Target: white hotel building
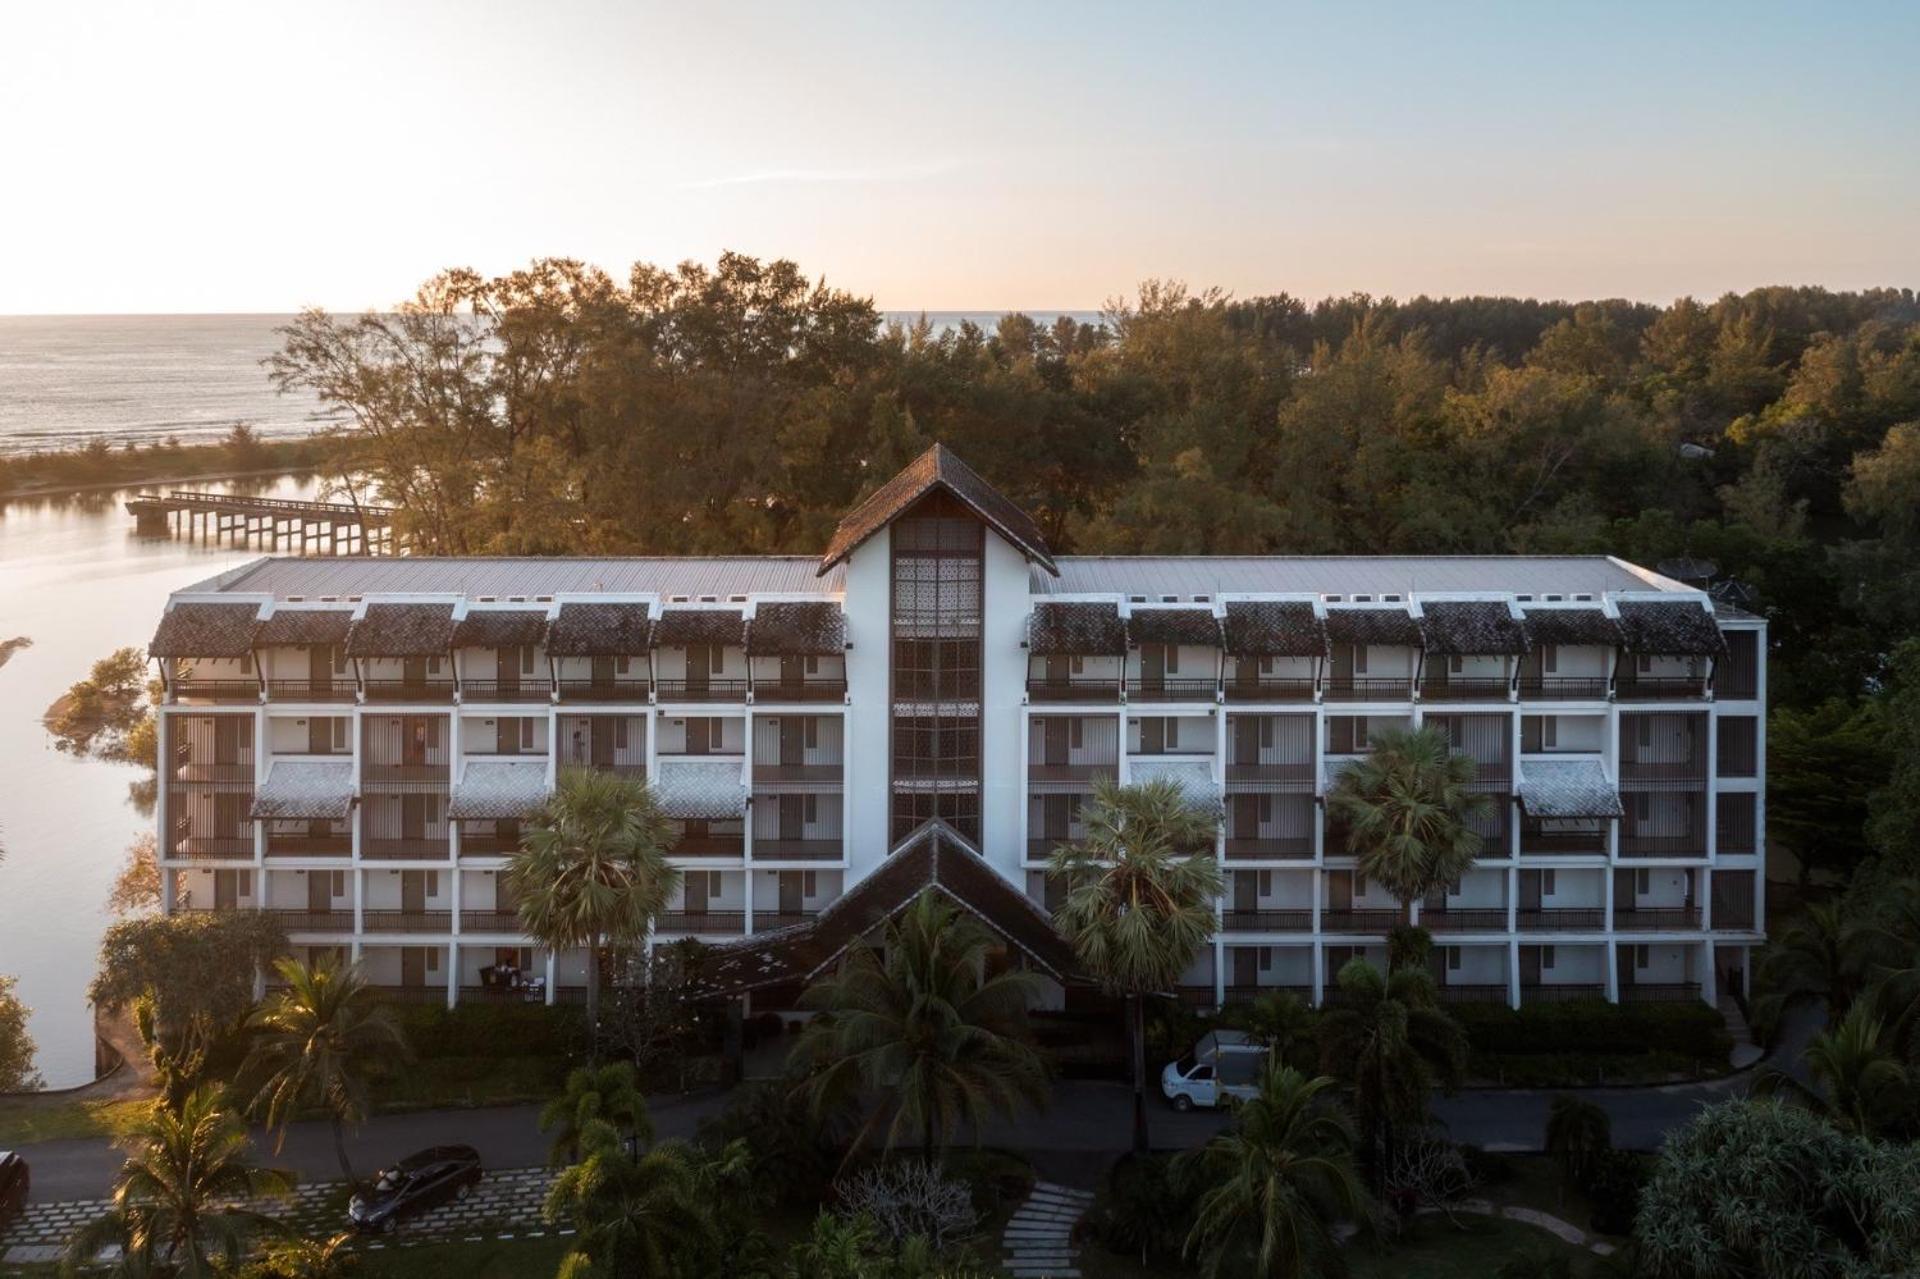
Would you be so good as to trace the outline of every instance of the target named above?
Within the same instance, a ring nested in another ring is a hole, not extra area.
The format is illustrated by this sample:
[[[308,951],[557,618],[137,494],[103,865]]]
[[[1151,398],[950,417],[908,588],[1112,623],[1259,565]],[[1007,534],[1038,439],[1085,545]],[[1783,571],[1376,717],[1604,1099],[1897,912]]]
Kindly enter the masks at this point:
[[[585,987],[584,955],[540,952],[522,933],[501,876],[523,819],[567,766],[645,777],[676,824],[684,882],[655,937],[696,936],[725,947],[722,986],[773,1007],[927,883],[940,886],[995,928],[1023,961],[1070,980],[1071,958],[1046,922],[1048,850],[1076,836],[1094,777],[1171,777],[1224,812],[1217,848],[1227,881],[1214,942],[1183,979],[1182,996],[1208,1005],[1285,987],[1317,1002],[1347,957],[1381,957],[1397,903],[1356,871],[1323,801],[1336,776],[1384,726],[1435,725],[1479,763],[1477,786],[1492,796],[1475,869],[1416,907],[1446,999],[1716,999],[1727,980],[1743,981],[1763,926],[1765,624],[1680,583],[1610,557],[1054,557],[1031,520],[944,449],[934,448],[848,515],[822,558],[554,559],[266,558],[175,593],[150,648],[163,673],[158,828],[165,909],[275,911],[299,953],[349,953],[397,997],[451,1002],[488,995],[482,973],[507,964],[545,978],[537,997],[568,1000]]]

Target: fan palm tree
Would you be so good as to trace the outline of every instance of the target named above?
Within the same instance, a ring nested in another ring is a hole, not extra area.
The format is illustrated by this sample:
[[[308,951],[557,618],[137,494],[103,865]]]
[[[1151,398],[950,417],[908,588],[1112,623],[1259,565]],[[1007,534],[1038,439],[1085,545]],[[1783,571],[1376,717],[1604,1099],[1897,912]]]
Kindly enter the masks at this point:
[[[293,958],[281,958],[274,968],[284,986],[270,995],[248,1019],[255,1036],[239,1077],[260,1080],[252,1106],[277,1133],[276,1152],[284,1141],[287,1126],[298,1108],[323,1105],[329,1113],[336,1156],[343,1176],[350,1185],[357,1182],[344,1145],[347,1125],[362,1122],[368,1113],[369,1068],[375,1060],[403,1056],[407,1046],[389,1011],[375,1000],[357,965],[339,966],[327,958],[311,967]]]
[[[1819,903],[1808,906],[1785,934],[1765,950],[1755,973],[1761,993],[1753,1004],[1754,1020],[1769,1035],[1788,1011],[1798,1007],[1824,1003],[1829,1027],[1842,1020],[1866,983],[1874,954],[1885,942],[1868,925],[1847,918],[1838,903]]]
[[[1864,1000],[1853,1007],[1837,1028],[1814,1037],[1802,1057],[1816,1086],[1811,1088],[1776,1069],[1768,1069],[1755,1078],[1754,1092],[1761,1095],[1789,1094],[1842,1129],[1872,1139],[1900,1132],[1914,1115],[1915,1076],[1883,1040],[1883,1024]]]
[[[664,909],[680,876],[665,856],[672,839],[670,824],[646,783],[592,769],[563,769],[554,790],[530,818],[521,844],[504,874],[517,899],[526,932],[551,950],[585,947],[589,956],[587,998],[589,1024],[597,1024],[600,954],[605,945],[630,945],[644,941],[654,917]]]
[[[1545,1146],[1548,1153],[1556,1158],[1566,1179],[1580,1184],[1602,1156],[1612,1149],[1611,1124],[1609,1113],[1592,1102],[1563,1092],[1555,1096],[1551,1104],[1545,1134]]]
[[[292,1183],[284,1174],[256,1168],[247,1159],[248,1136],[242,1122],[223,1106],[217,1088],[205,1087],[190,1093],[176,1109],[159,1103],[117,1143],[128,1155],[117,1177],[109,1213],[78,1231],[68,1245],[64,1264],[70,1270],[87,1267],[102,1248],[113,1243],[122,1249],[121,1271],[128,1274],[167,1273],[198,1279],[235,1265],[253,1231],[271,1225],[269,1217],[239,1205],[261,1196],[286,1193]]]
[[[1175,781],[1162,779],[1125,787],[1097,778],[1091,802],[1084,811],[1086,837],[1054,851],[1048,873],[1067,886],[1066,897],[1054,916],[1056,927],[1072,945],[1082,966],[1108,993],[1128,1000],[1134,1088],[1134,1150],[1144,1154],[1149,1146],[1146,1105],[1145,998],[1169,991],[1211,939],[1215,928],[1214,905],[1222,889],[1222,876],[1211,852],[1220,821],[1219,809],[1194,804]]]
[[[1187,1255],[1201,1254],[1211,1275],[1250,1271],[1277,1279],[1299,1279],[1343,1273],[1331,1225],[1339,1220],[1366,1222],[1370,1201],[1354,1170],[1352,1130],[1344,1115],[1321,1094],[1336,1084],[1328,1077],[1311,1078],[1275,1061],[1265,1069],[1257,1096],[1235,1107],[1232,1128],[1176,1159],[1177,1174],[1202,1187],[1186,1246]]]
[[[1377,1173],[1391,1162],[1395,1129],[1422,1125],[1427,1119],[1431,1091],[1437,1086],[1453,1091],[1464,1077],[1468,1038],[1459,1025],[1439,1008],[1430,974],[1417,968],[1404,968],[1385,976],[1365,959],[1353,959],[1337,973],[1338,1002],[1321,1016],[1322,1061],[1352,1086],[1366,1151]]]
[[[854,1150],[883,1125],[886,1149],[915,1136],[929,1160],[962,1122],[976,1131],[993,1111],[1011,1116],[1024,1106],[1040,1107],[1047,1101],[1046,1067],[1030,1041],[1025,1011],[1040,987],[1037,976],[1017,969],[986,975],[991,935],[932,890],[926,890],[887,928],[881,948],[856,948],[838,974],[812,985],[803,996],[803,1006],[818,1010],[795,1044],[792,1057],[804,1076],[796,1091],[817,1116],[879,1100],[855,1133]]]
[[[690,1276],[701,1273],[699,1267],[719,1246],[712,1210],[713,1202],[693,1151],[682,1142],[664,1142],[635,1159],[611,1125],[595,1121],[582,1136],[583,1160],[559,1172],[549,1191],[543,1212],[550,1223],[572,1225],[580,1239],[562,1273],[571,1276]]]
[[[1390,730],[1373,735],[1370,752],[1343,769],[1327,797],[1328,815],[1346,831],[1346,849],[1357,857],[1356,870],[1390,890],[1410,916],[1410,903],[1461,877],[1481,853],[1482,837],[1471,828],[1471,820],[1488,809],[1490,797],[1470,789],[1477,767],[1470,757],[1453,752],[1447,737],[1434,729]]]
[[[597,1121],[609,1125],[621,1139],[651,1144],[654,1132],[632,1065],[623,1062],[594,1067],[578,1067],[569,1073],[564,1093],[550,1101],[542,1111],[539,1120],[540,1130],[556,1129],[550,1151],[550,1161],[557,1166],[580,1159],[583,1136],[589,1126]]]

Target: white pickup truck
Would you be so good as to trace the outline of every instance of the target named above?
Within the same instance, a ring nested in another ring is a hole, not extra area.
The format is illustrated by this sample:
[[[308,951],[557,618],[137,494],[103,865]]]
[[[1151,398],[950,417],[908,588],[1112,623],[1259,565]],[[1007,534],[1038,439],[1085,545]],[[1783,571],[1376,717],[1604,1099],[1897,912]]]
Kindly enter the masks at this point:
[[[1185,1112],[1196,1106],[1211,1108],[1223,1104],[1228,1096],[1248,1100],[1257,1094],[1259,1078],[1266,1065],[1268,1048],[1241,1031],[1220,1030],[1207,1033],[1184,1058],[1168,1063],[1161,1076],[1162,1091],[1176,1111]]]

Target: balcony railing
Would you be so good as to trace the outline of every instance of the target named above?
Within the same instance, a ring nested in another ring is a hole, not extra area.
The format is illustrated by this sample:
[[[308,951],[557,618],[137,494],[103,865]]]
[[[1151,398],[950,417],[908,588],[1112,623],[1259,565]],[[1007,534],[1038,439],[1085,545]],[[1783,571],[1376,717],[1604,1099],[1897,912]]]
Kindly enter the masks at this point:
[[[1250,910],[1228,909],[1221,914],[1222,931],[1237,932],[1309,932],[1311,928],[1311,910],[1304,909],[1262,909]]]
[[[209,702],[259,702],[262,688],[258,679],[175,679],[169,687],[175,701]]]
[[[1618,679],[1614,687],[1615,700],[1626,702],[1701,700],[1706,696],[1706,680],[1699,676],[1632,676]]]
[[[1511,996],[1507,983],[1461,984],[1445,984],[1436,986],[1435,993],[1437,1000],[1442,1003],[1471,1004],[1506,1004]]]
[[[416,911],[385,909],[364,909],[362,915],[364,932],[446,933],[451,931],[452,910],[426,910]]]
[[[1182,984],[1174,988],[1173,994],[1179,1002],[1190,1007],[1211,1008],[1216,1004],[1215,987],[1210,983],[1205,984]]]
[[[1238,703],[1267,702],[1311,702],[1317,689],[1316,681],[1309,677],[1262,677],[1257,679],[1238,678],[1227,681],[1224,686],[1226,701]]]
[[[1251,1002],[1265,996],[1287,994],[1293,995],[1303,1003],[1312,1003],[1312,986],[1304,984],[1292,985],[1258,983],[1250,985],[1230,984],[1225,987],[1225,997],[1228,1002],[1235,1003]]]
[[[354,912],[350,910],[315,911],[302,909],[270,908],[264,912],[272,917],[288,932],[354,932]]]
[[[467,833],[463,831],[460,838],[460,851],[462,856],[504,856],[513,854],[521,850],[520,836],[504,836],[497,833]]]
[[[756,911],[753,916],[753,928],[756,933],[761,933],[812,922],[819,915],[817,910],[804,910],[796,912],[764,912]]]
[[[756,786],[766,782],[799,786],[838,787],[844,783],[844,765],[839,763],[793,764],[764,764],[756,762],[753,766],[753,779]]]
[[[1126,686],[1129,702],[1155,703],[1192,702],[1212,702],[1216,700],[1217,681],[1212,678],[1189,678],[1172,677],[1158,680],[1128,679]]]
[[[1082,836],[1070,836],[1048,837],[1029,839],[1027,845],[1027,860],[1031,862],[1044,862],[1050,859],[1058,847],[1076,843]]]
[[[393,1003],[426,1004],[441,1004],[447,1000],[448,990],[445,984],[419,985],[380,985],[367,987],[377,1000]]]
[[[322,702],[337,703],[352,702],[357,699],[357,689],[352,679],[318,681],[307,679],[273,679],[267,682],[269,700],[285,702]]]
[[[1421,910],[1419,924],[1432,932],[1503,931],[1507,929],[1507,910],[1503,907],[1490,908],[1451,908],[1439,910]]]
[[[1098,763],[1029,763],[1028,779],[1031,786],[1054,785],[1090,787],[1094,778],[1104,776],[1110,780],[1117,776],[1117,763],[1112,760]]]
[[[1703,784],[1708,776],[1705,758],[1702,754],[1685,760],[1642,760],[1630,757],[1622,758],[1619,765],[1622,784],[1633,783]]]
[[[751,682],[742,678],[721,678],[696,681],[681,679],[663,679],[656,682],[657,699],[662,702],[693,703],[745,703]]]
[[[1434,701],[1508,701],[1511,685],[1507,678],[1472,678],[1450,677],[1446,679],[1429,678],[1422,681],[1420,693],[1423,700]]]
[[[1620,1002],[1629,1003],[1689,1002],[1702,999],[1702,986],[1699,982],[1649,983],[1628,982],[1621,985],[1619,989]]]
[[[1310,759],[1292,762],[1244,763],[1229,762],[1225,769],[1225,779],[1228,787],[1245,788],[1262,788],[1311,790],[1316,767]]]
[[[320,836],[270,833],[267,837],[267,856],[299,857],[310,856],[343,857],[350,856],[352,851],[352,837],[348,834]]]
[[[363,838],[360,849],[363,860],[447,860],[450,856],[450,842],[443,836],[438,838],[423,837],[415,838]]]
[[[1752,931],[1755,926],[1755,916],[1750,902],[1742,908],[1734,908],[1722,903],[1716,902],[1711,926],[1717,931]]]
[[[229,763],[213,763],[189,761],[176,763],[171,781],[180,785],[221,785],[230,787],[237,786],[250,789],[253,783],[255,768],[251,751],[245,751],[240,759]]]
[[[1701,910],[1693,907],[1617,907],[1614,914],[1614,928],[1618,931],[1698,931],[1702,926]]]
[[[462,703],[483,703],[546,702],[551,700],[552,682],[545,679],[526,679],[514,681],[464,679],[459,683]]]
[[[1523,822],[1520,837],[1520,851],[1522,856],[1548,855],[1604,855],[1609,849],[1608,831],[1543,831],[1530,828]]]
[[[579,679],[563,679],[558,682],[559,699],[564,702],[615,702],[643,704],[649,700],[650,685],[647,679],[607,680]]]
[[[362,781],[367,784],[388,788],[409,786],[444,787],[450,780],[450,765],[446,763],[387,763],[368,761],[362,764]]]
[[[718,911],[690,912],[662,912],[655,920],[656,933],[710,934],[738,934],[744,932],[745,916],[743,911]]]
[[[1321,930],[1325,932],[1385,934],[1404,921],[1404,913],[1396,909],[1357,909],[1340,910],[1326,909],[1321,914]]]
[[[1707,857],[1704,835],[1643,835],[1623,834],[1620,840],[1620,855],[1626,857],[1698,859]]]
[[[1117,676],[1097,677],[1082,676],[1061,678],[1028,677],[1027,693],[1030,702],[1119,702],[1121,682]]]
[[[367,701],[426,703],[451,702],[456,687],[451,680],[368,679],[362,683]]]
[[[1357,678],[1329,680],[1325,687],[1324,700],[1338,702],[1379,701],[1406,701],[1411,699],[1412,683],[1411,678],[1387,678],[1357,677]]]
[[[744,835],[707,835],[681,838],[668,850],[670,856],[693,857],[738,858],[744,856]]]
[[[176,858],[193,859],[252,859],[255,854],[255,840],[250,836],[187,836],[176,838],[172,846],[172,856]]]
[[[843,676],[822,677],[799,680],[752,680],[752,692],[756,703],[822,703],[843,701],[847,693],[847,682]]]
[[[1522,678],[1518,687],[1522,701],[1603,701],[1608,698],[1610,680],[1603,676],[1543,676]]]
[[[1541,983],[1521,985],[1521,1003],[1570,1002],[1605,998],[1606,990],[1605,985],[1600,983]]]
[[[1598,930],[1604,927],[1605,910],[1600,907],[1586,908],[1551,908],[1523,909],[1517,912],[1516,926],[1522,931],[1575,931]]]
[[[1230,861],[1257,860],[1310,860],[1313,856],[1313,840],[1311,836],[1264,837],[1244,838],[1229,835],[1224,842],[1225,858]]]
[[[461,910],[460,915],[460,927],[463,933],[496,933],[520,935],[526,932],[520,916],[516,910]]]
[[[756,837],[752,848],[755,861],[833,861],[843,858],[845,846],[843,839],[788,839]]]

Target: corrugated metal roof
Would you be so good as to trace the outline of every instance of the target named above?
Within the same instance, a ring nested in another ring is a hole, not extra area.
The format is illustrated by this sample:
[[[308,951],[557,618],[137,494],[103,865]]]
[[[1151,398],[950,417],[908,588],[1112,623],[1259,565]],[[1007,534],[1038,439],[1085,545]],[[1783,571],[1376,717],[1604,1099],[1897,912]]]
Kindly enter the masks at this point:
[[[407,557],[387,558],[355,557],[318,558],[272,557],[186,589],[193,592],[260,592],[277,598],[415,593],[506,597],[605,592],[721,597],[770,593],[835,594],[841,590],[842,572],[837,568],[819,577],[817,559],[810,557],[589,558],[554,557]]]
[[[1637,570],[1604,556],[1269,557],[1064,557],[1057,558],[1058,578],[1036,571],[1030,573],[1031,592],[1041,595],[1095,593],[1182,597],[1241,593],[1366,594],[1380,595],[1431,592],[1487,592],[1563,594],[1692,589],[1646,570]]]

